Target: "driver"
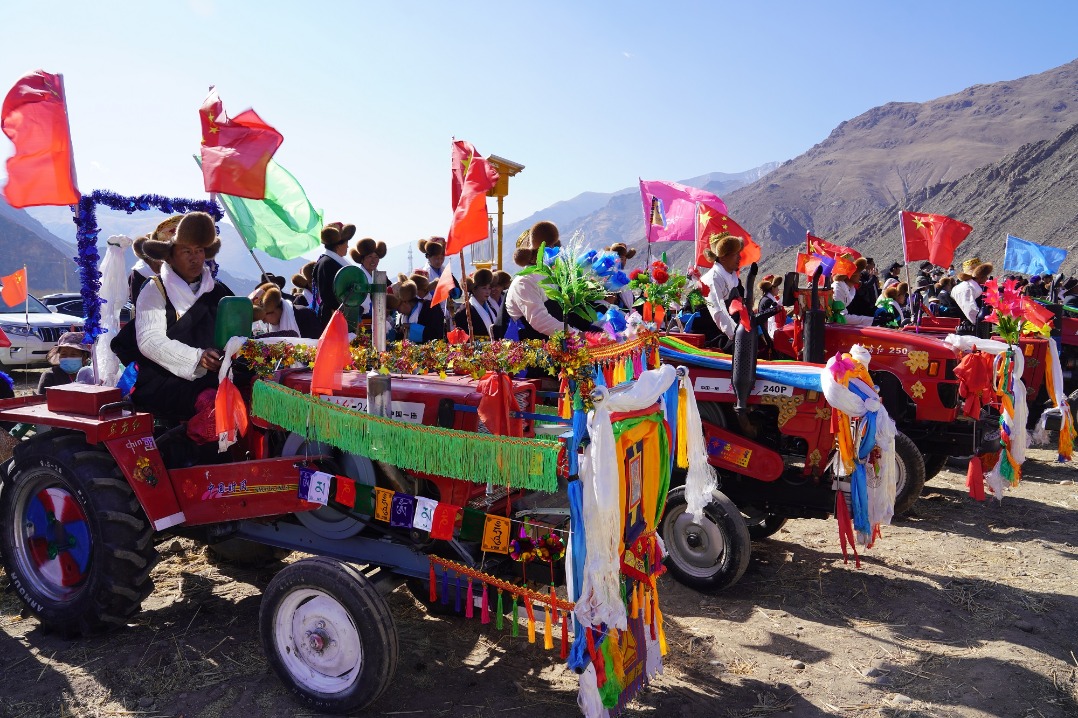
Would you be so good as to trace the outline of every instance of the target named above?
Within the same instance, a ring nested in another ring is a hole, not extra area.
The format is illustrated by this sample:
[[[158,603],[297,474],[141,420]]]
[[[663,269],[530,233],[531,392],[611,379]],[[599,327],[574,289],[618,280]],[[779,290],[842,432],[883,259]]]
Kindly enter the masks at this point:
[[[217,385],[222,354],[213,348],[218,301],[233,294],[227,287],[214,279],[205,261],[217,255],[220,245],[212,216],[202,212],[192,212],[183,216],[172,239],[148,239],[142,247],[147,256],[162,262],[160,272],[139,295],[133,320],[138,353],[137,361],[139,369],[133,398],[139,406],[162,418],[178,421],[190,420],[196,413],[196,402],[203,391],[210,390],[209,410],[213,407],[212,395]],[[112,343],[119,356],[125,347],[115,345],[122,333]]]
[[[705,250],[705,256],[714,264],[701,278],[701,282],[707,285],[710,290],[706,298],[706,302],[711,322],[700,322],[709,343],[724,336],[729,341],[733,341],[737,323],[730,314],[728,309],[730,301],[740,295],[740,287],[739,270],[743,240],[737,236],[715,234],[710,237],[709,249]]]

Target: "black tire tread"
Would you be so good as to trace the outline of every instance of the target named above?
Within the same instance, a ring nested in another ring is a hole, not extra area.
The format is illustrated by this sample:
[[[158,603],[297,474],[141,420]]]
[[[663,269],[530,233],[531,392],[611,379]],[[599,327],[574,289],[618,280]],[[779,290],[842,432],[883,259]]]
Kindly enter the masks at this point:
[[[717,491],[713,491],[711,503],[705,508],[705,512],[711,520],[724,529],[727,535],[726,549],[730,556],[727,567],[706,578],[691,575],[681,570],[669,554],[664,561],[672,574],[679,582],[699,590],[716,591],[727,588],[737,583],[747,570],[751,556],[751,539],[747,525],[739,509],[724,493]],[[686,503],[684,496],[685,487],[680,486],[670,490],[667,500],[666,507],[659,529],[666,541],[665,530],[667,517],[670,512],[671,506]]]
[[[895,497],[894,515],[899,516],[904,515],[911,510],[919,498],[925,485],[926,479],[925,465],[923,457],[915,443],[903,433],[899,432],[895,435],[895,449],[898,460],[904,462],[906,467],[906,484],[901,494]]]

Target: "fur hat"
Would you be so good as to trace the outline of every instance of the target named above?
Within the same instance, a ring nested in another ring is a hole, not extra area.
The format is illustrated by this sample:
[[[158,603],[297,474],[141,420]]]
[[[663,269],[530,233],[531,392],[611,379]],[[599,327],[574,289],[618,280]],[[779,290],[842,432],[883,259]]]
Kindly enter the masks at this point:
[[[613,252],[619,255],[623,263],[628,261],[636,256],[637,252],[634,248],[630,248],[624,243],[619,242],[605,248],[604,251]]]
[[[398,281],[394,286],[394,294],[398,299],[399,303],[414,301],[419,295],[419,288],[415,281],[403,274],[398,274]]]
[[[267,282],[260,285],[253,294],[258,295],[257,298],[252,300],[255,321],[260,321],[264,318],[266,313],[274,311],[280,307],[283,301],[281,289],[274,283]]]
[[[861,272],[866,270],[868,266],[868,260],[863,257],[858,257],[854,262],[856,271]]]
[[[354,262],[359,263],[367,256],[371,254],[376,254],[380,258],[385,258],[387,251],[387,247],[384,242],[376,241],[371,238],[363,238],[357,242],[356,247],[350,251],[350,256]]]
[[[420,298],[426,296],[430,287],[430,283],[425,274],[421,274],[417,271],[410,276],[407,276],[402,273],[398,275],[399,287],[403,290],[408,282],[414,287],[415,296]]]
[[[133,251],[137,258],[143,261],[149,262],[152,261],[157,261],[149,257],[145,254],[144,245],[147,240],[150,239],[150,235],[145,235],[134,240],[132,246]]]
[[[539,247],[545,244],[548,248],[561,246],[559,232],[556,225],[548,221],[540,221],[518,237],[517,248],[514,253],[514,261],[518,266],[525,267],[534,265]]]
[[[832,276],[832,282],[836,282],[851,283],[851,277],[844,273],[840,273]]]
[[[743,247],[743,242],[742,238],[726,234],[713,234],[710,239],[710,248],[705,251],[705,255],[710,261],[714,262],[721,258],[741,251]]]
[[[882,295],[884,297],[895,299],[899,296],[899,286],[897,283],[889,286],[883,290]]]
[[[160,241],[170,241],[175,235],[178,225],[184,215],[173,215],[163,221],[158,225],[150,236],[152,239]]]
[[[904,282],[900,282],[897,286],[898,294],[904,294],[909,295],[909,287],[908,283]]]
[[[399,307],[402,300],[397,295],[387,292],[386,297],[386,311],[391,312],[396,311]]]
[[[508,289],[512,281],[512,276],[507,272],[500,270],[493,273],[493,281],[492,286],[497,286],[503,289]]]
[[[204,249],[206,259],[211,259],[217,254],[221,245],[220,239],[217,235],[214,220],[209,214],[202,212],[192,212],[182,216],[176,227],[174,236],[168,237],[169,231],[165,227],[173,218],[161,224],[150,238],[141,245],[148,259],[166,261],[175,245],[185,245]]]
[[[442,237],[432,237],[428,239],[422,239],[418,241],[418,247],[421,253],[428,257],[435,256],[444,255],[445,251],[445,246],[446,240]]]
[[[296,288],[301,290],[306,289],[310,289],[314,270],[315,262],[308,262],[301,268],[300,273],[294,274],[291,279],[292,283]]]
[[[987,280],[995,267],[990,263],[982,263],[978,257],[973,257],[963,261],[960,269],[957,274],[959,281],[965,281],[976,278],[979,283]]]
[[[333,222],[324,226],[321,235],[322,244],[328,248],[332,248],[338,246],[342,243],[349,242],[356,232],[355,226],[351,224],[346,225],[340,222]]]
[[[758,283],[758,287],[762,293],[769,293],[780,286],[783,280],[781,276],[769,274],[763,277]]]
[[[493,273],[488,269],[477,269],[467,280],[468,290],[471,294],[476,288],[489,287],[493,282]]]

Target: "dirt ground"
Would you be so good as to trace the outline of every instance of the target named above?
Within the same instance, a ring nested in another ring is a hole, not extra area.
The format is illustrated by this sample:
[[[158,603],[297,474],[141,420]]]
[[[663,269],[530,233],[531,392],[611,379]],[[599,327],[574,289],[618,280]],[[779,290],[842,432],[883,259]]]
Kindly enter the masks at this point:
[[[723,593],[706,596],[664,577],[661,592],[670,648],[665,671],[630,707],[630,716],[901,716],[1061,718],[1078,715],[1078,477],[1074,466],[1052,463],[1054,453],[1034,450],[1022,485],[997,502],[975,503],[965,495],[964,474],[947,470],[928,485],[912,516],[885,531],[883,542],[863,556],[861,568],[843,564],[833,521],[794,520],[771,539],[756,543],[749,571],[738,585]],[[159,545],[164,557],[155,571],[156,589],[129,628],[96,638],[68,640],[42,630],[11,593],[0,594],[0,716],[281,717],[314,715],[293,701],[265,663],[257,633],[259,598],[273,572],[234,569],[209,563],[202,548],[190,541],[167,538]],[[366,712],[373,716],[576,716],[575,677],[564,669],[555,654],[472,620],[429,617],[402,586],[388,599],[400,634],[400,665],[390,690]]]

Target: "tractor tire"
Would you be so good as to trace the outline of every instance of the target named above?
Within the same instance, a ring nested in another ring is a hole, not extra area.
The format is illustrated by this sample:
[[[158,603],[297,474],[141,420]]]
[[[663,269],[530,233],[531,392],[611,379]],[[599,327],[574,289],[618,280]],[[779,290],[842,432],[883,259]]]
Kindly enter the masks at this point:
[[[291,555],[292,551],[243,539],[232,538],[207,546],[207,556],[212,563],[221,563],[242,568],[257,569],[264,568],[278,564]]]
[[[297,699],[318,712],[337,713],[357,713],[377,699],[391,683],[397,667],[399,651],[397,629],[386,602],[374,586],[353,566],[325,557],[312,557],[289,565],[273,578],[264,592],[259,618],[260,635],[267,661]]]
[[[925,470],[925,479],[926,483],[936,476],[947,464],[949,456],[945,454],[925,454],[923,459]]]
[[[777,533],[780,529],[784,527],[788,520],[787,518],[776,514],[768,514],[760,519],[747,519],[746,521],[749,534],[752,540],[760,540],[765,539]]]
[[[916,444],[908,437],[900,432],[895,436],[895,446],[897,458],[897,468],[898,476],[894,512],[895,516],[901,516],[910,511],[920,496],[926,480],[926,473],[924,460]]]
[[[133,492],[110,454],[88,445],[81,434],[49,431],[17,448],[15,468],[0,496],[0,553],[13,591],[43,626],[67,635],[96,633],[113,626],[125,626],[154,588],[150,574],[158,558],[151,526]]]
[[[669,491],[666,508],[658,529],[667,549],[666,565],[675,578],[684,584],[700,590],[715,591],[734,585],[747,570],[751,553],[751,541],[748,528],[742,515],[734,503],[720,491],[714,491],[712,500],[705,509],[706,520],[703,525],[697,524],[686,511],[685,489],[682,485]]]

